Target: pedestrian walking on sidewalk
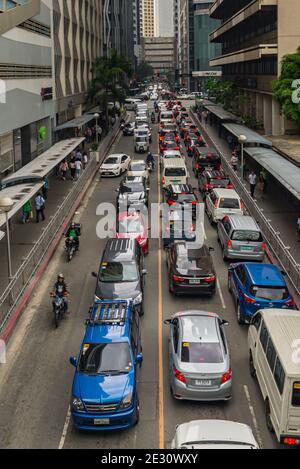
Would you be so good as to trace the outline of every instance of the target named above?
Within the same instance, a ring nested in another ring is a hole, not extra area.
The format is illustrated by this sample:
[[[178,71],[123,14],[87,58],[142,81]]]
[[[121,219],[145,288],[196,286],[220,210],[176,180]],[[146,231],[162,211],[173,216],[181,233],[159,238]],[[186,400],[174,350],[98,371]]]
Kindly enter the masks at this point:
[[[76,161],[78,161],[82,162],[82,154],[79,148],[76,153],[76,158],[75,156]]]
[[[43,222],[44,220],[45,222],[45,216],[44,212],[45,208],[45,199],[43,198],[41,193],[38,193],[37,197],[35,199],[36,218],[36,222],[39,223],[40,219],[41,216]]]
[[[300,214],[297,221],[298,235],[298,242],[300,242]]]
[[[43,197],[46,201],[48,197],[49,185],[49,180],[48,178],[44,178],[44,185],[42,189],[43,195]]]
[[[71,178],[74,182],[76,175],[76,164],[75,155],[71,158],[69,166],[70,168]]]
[[[263,169],[260,173],[260,177],[261,191],[265,194],[267,190],[267,173],[265,169]]]
[[[63,161],[60,166],[61,176],[63,181],[65,181],[67,176],[67,172],[69,168],[68,164],[66,160],[63,160]]]
[[[252,198],[256,197],[255,196],[255,192],[257,183],[257,176],[254,171],[251,171],[248,178],[250,185],[250,190]]]
[[[234,151],[232,154],[231,163],[232,167],[235,172],[237,172],[238,168],[238,161],[239,163],[238,157],[236,152]]]
[[[87,169],[86,168],[88,163],[88,157],[87,152],[84,152],[83,155],[83,164],[82,162],[83,170]]]
[[[31,202],[29,199],[23,206],[23,211],[22,220],[23,224],[28,223],[29,223],[32,213],[32,207]]]
[[[82,169],[82,162],[78,160],[77,159],[75,163],[76,167],[76,179],[77,181],[80,177]]]

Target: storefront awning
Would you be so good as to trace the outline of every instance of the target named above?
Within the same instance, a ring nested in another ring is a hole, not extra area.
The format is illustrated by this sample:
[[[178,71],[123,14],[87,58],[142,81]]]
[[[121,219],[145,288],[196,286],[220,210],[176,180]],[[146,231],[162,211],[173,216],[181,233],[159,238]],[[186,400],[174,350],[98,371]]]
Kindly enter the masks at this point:
[[[13,209],[9,212],[8,217],[10,219],[21,210],[24,204],[35,196],[43,186],[43,182],[38,182],[40,183],[24,184],[15,186],[4,189],[0,191],[0,197],[7,197],[11,198],[14,202]],[[0,228],[4,226],[6,222],[5,214],[0,213]]]
[[[300,201],[300,168],[299,168],[271,149],[264,148],[260,147],[254,148],[245,148],[245,152],[264,168],[268,172],[277,180],[291,193]]]
[[[268,147],[272,147],[273,146],[272,141],[268,140],[252,130],[242,125],[237,124],[233,124],[227,123],[229,124],[223,124],[223,127],[227,130],[238,139],[240,135],[242,135],[246,136],[247,140],[247,144],[256,144],[263,145]]]
[[[61,130],[81,128],[88,124],[91,121],[95,119],[94,114],[86,114],[82,116],[74,119],[56,127],[55,132],[61,131]]]

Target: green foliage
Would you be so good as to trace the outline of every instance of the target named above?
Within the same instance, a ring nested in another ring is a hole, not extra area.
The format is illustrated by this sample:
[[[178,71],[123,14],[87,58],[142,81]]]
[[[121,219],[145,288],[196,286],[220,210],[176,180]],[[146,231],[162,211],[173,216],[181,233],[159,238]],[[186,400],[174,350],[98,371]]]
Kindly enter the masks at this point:
[[[143,81],[149,77],[152,77],[154,74],[154,70],[152,66],[147,62],[146,61],[142,61],[137,68],[136,77],[137,81]]]
[[[279,78],[273,82],[273,91],[275,99],[278,101],[286,118],[295,122],[300,125],[300,104],[293,103],[292,97],[294,90],[292,86],[294,80],[300,80],[300,46],[296,53],[287,55],[283,59],[282,66],[282,70],[281,74]]]
[[[231,110],[234,102],[236,100],[238,92],[236,87],[234,83],[230,81],[223,81],[212,79],[208,81],[207,88],[211,97],[215,97],[217,103],[223,105],[224,109]]]

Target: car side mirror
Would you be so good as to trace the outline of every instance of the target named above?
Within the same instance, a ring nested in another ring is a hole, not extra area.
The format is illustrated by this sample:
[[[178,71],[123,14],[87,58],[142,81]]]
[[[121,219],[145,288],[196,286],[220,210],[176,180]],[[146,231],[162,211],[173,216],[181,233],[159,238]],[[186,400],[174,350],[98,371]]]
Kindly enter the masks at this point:
[[[222,326],[229,326],[229,322],[226,320],[222,320],[221,323]]]
[[[141,273],[142,273],[142,276],[144,276],[148,274],[147,270],[145,269],[143,269]]]
[[[287,272],[283,270],[281,272],[283,276],[287,276]]]
[[[167,325],[171,325],[172,323],[172,319],[167,319],[169,320],[164,320],[164,324]]]
[[[70,357],[70,364],[76,368],[77,368],[78,363],[77,361],[77,357]]]
[[[98,274],[95,272],[93,272],[91,273],[92,277],[97,278],[98,278]]]
[[[212,247],[210,247],[209,250],[210,252],[214,252],[216,250]]]

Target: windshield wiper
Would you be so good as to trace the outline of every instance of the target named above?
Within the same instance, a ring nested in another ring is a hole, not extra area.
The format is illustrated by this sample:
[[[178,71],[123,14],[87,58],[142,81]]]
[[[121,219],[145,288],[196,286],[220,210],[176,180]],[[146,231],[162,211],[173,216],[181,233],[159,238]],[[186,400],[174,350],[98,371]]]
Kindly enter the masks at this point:
[[[128,372],[119,370],[105,370],[107,371],[103,371],[98,374],[107,375],[117,375],[128,374]]]

